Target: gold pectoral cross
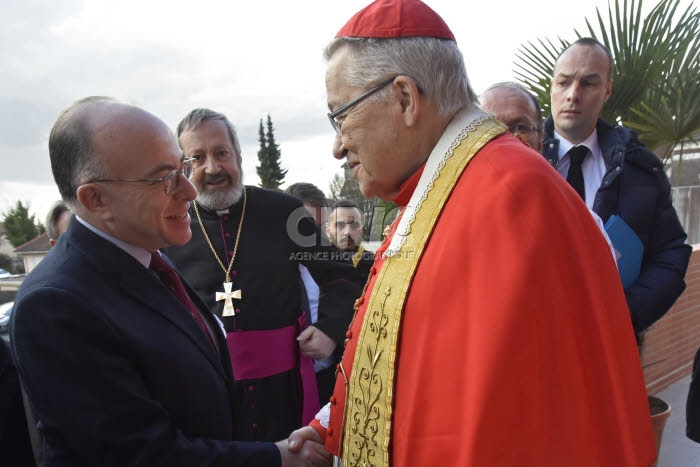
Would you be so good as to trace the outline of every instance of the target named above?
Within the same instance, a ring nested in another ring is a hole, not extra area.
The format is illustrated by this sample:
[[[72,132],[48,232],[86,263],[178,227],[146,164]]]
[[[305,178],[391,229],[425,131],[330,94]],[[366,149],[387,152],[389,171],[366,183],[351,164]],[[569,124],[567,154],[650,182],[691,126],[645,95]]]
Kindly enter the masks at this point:
[[[216,292],[216,301],[225,300],[222,316],[235,316],[235,311],[233,305],[232,299],[242,299],[242,294],[240,289],[232,292],[232,282],[227,281],[223,283],[224,288],[224,292]]]

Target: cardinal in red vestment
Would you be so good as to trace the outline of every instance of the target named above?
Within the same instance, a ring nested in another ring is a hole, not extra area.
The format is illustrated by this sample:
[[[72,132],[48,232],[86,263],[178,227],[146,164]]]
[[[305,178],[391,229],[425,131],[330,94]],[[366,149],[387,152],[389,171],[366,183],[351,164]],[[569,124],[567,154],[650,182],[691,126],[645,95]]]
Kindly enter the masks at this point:
[[[655,448],[646,393],[630,317],[615,263],[599,230],[579,196],[542,157],[507,133],[504,126],[479,109],[452,32],[435,12],[418,0],[378,0],[356,14],[326,48],[329,119],[335,130],[334,157],[345,160],[366,196],[396,201],[402,212],[379,250],[350,328],[332,399],[310,425],[290,435],[289,449],[298,449],[307,439],[320,440],[345,466],[535,466],[539,467],[648,466],[655,460]]]

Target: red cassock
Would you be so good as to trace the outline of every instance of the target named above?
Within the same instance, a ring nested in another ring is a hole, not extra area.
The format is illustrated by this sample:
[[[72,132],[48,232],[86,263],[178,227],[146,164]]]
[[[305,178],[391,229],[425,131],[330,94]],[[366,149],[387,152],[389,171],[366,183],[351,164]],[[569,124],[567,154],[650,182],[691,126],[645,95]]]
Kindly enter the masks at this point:
[[[649,466],[656,454],[641,366],[624,295],[614,261],[600,231],[578,196],[543,158],[509,135],[500,135],[479,151],[463,172],[439,217],[425,248],[407,294],[397,349],[392,428],[389,449],[392,466],[535,466],[540,467]],[[342,365],[349,379],[356,348],[371,291],[383,262],[388,241],[379,249],[369,283],[350,329]],[[340,370],[331,404],[330,428],[325,431],[316,420],[311,425],[321,432],[328,449],[337,455],[345,400],[345,380]],[[422,169],[406,182],[395,202],[406,206],[418,183]]]

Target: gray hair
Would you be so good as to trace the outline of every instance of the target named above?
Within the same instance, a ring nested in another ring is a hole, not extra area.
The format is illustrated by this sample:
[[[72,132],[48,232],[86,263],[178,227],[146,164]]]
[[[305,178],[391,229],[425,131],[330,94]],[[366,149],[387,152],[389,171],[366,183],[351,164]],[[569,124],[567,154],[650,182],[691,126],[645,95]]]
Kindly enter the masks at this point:
[[[513,82],[499,82],[488,87],[481,95],[484,96],[489,92],[495,89],[509,89],[520,93],[531,101],[536,111],[536,119],[537,131],[541,131],[544,120],[541,107],[537,99],[526,87],[519,83]]]
[[[69,207],[74,210],[78,206],[77,193],[78,187],[93,180],[105,178],[105,169],[100,159],[92,156],[94,148],[85,110],[90,105],[117,102],[114,98],[102,96],[91,96],[79,100],[71,104],[60,113],[50,133],[49,140],[49,152],[53,176],[62,198]]]
[[[47,233],[49,238],[55,240],[59,237],[58,226],[58,222],[63,213],[70,211],[70,210],[64,201],[60,200],[55,202],[49,211],[47,215],[46,222],[46,227]]]
[[[421,92],[434,101],[439,113],[443,115],[453,115],[461,110],[478,104],[478,99],[469,83],[462,54],[454,41],[425,37],[389,38],[385,39],[340,37],[330,42],[324,52],[325,59],[329,60],[337,50],[345,46],[348,51],[348,58],[344,72],[344,80],[351,86],[365,88],[393,75],[406,75],[415,80]],[[378,100],[387,96],[389,91],[384,90],[368,99]]]
[[[239,168],[241,168],[242,158],[240,144],[234,126],[228,119],[225,114],[206,108],[198,108],[189,112],[179,123],[176,131],[179,145],[181,149],[180,137],[183,132],[195,130],[204,122],[210,120],[219,120],[223,121],[227,128],[230,137],[235,149]]]

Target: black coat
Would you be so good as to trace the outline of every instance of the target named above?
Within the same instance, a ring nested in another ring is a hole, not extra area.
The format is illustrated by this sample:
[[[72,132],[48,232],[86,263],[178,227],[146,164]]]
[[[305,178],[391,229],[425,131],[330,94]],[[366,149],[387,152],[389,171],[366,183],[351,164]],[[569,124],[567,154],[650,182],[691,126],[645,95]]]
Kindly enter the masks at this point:
[[[626,297],[636,334],[642,332],[663,316],[675,302],[685,288],[684,278],[692,248],[685,244],[687,236],[672,205],[669,182],[659,158],[638,141],[635,133],[627,128],[612,125],[599,118],[597,126],[598,141],[606,166],[606,172],[594,199],[593,210],[605,223],[613,213],[619,216],[636,232],[644,247],[644,251],[640,274],[636,282],[625,290]],[[555,168],[558,162],[559,141],[553,137],[554,126],[551,115],[545,122],[543,155]]]
[[[235,401],[239,396],[235,393],[223,332],[214,332],[220,351],[216,350],[185,308],[160,280],[129,254],[89,230],[74,218],[56,245],[24,281],[17,295],[11,325],[11,339],[18,369],[43,433],[45,466],[147,466],[280,466],[279,452],[273,444],[234,443]],[[184,284],[194,303],[202,310],[207,309],[194,291]],[[210,312],[203,311],[203,316],[215,331],[220,329]]]
[[[237,314],[233,317],[222,317],[223,301],[215,301],[216,291],[222,291],[225,274],[208,245],[194,209],[190,208],[192,239],[185,246],[163,249],[213,312],[221,318],[228,334],[244,331],[270,331],[294,325],[303,311],[306,292],[300,277],[299,264],[305,266],[319,287],[318,321],[313,324],[336,342],[336,349],[342,351],[346,332],[353,315],[353,303],[360,296],[362,284],[358,272],[342,259],[342,252],[333,246],[328,238],[322,235],[300,200],[284,193],[246,186],[247,198],[243,224],[237,250],[231,271],[233,290],[242,290],[242,298],[233,301]],[[302,424],[299,368],[255,378],[241,378],[234,368],[235,384],[244,396],[238,402],[239,424],[236,428],[236,438],[254,441],[275,441],[283,438]],[[243,206],[242,198],[222,215],[199,206],[198,210],[208,236],[222,262],[227,266],[234,250]],[[247,365],[258,366],[257,359],[265,353],[251,348]],[[290,338],[289,349],[297,353],[297,341]]]
[[[0,337],[0,455],[3,465],[19,467],[26,467],[35,466],[23,404],[21,390],[16,369],[12,359],[9,345],[4,339]]]

